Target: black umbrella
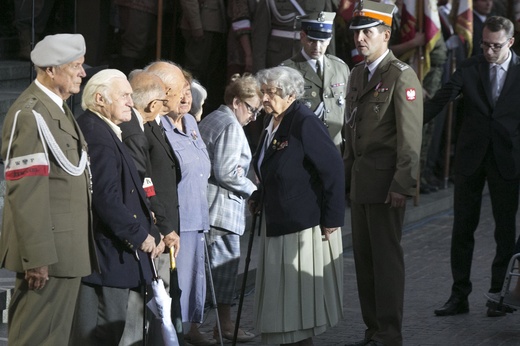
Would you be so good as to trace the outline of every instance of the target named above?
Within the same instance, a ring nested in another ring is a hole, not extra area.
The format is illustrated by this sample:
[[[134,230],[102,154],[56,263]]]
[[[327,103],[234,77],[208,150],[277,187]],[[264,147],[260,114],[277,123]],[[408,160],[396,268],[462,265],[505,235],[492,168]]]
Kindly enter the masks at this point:
[[[182,291],[179,286],[178,279],[178,273],[174,256],[174,249],[170,247],[170,279],[169,292],[172,299],[171,310],[171,319],[177,333],[178,339],[180,345],[185,345],[184,340],[180,299]]]

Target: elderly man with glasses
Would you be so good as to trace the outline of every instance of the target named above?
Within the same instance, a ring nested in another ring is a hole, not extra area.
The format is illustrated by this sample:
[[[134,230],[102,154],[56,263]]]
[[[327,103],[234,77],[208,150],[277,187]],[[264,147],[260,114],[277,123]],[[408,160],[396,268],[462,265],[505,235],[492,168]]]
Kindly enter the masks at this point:
[[[518,206],[520,167],[520,118],[517,113],[520,106],[520,86],[517,81],[520,76],[520,58],[510,49],[514,42],[513,34],[514,30],[513,23],[506,18],[496,16],[488,18],[484,24],[481,45],[484,53],[472,57],[461,64],[445,86],[437,92],[432,99],[425,103],[423,121],[427,122],[437,115],[447,103],[463,94],[464,114],[456,146],[454,208],[454,219],[451,246],[451,266],[453,281],[451,296],[444,306],[434,312],[437,316],[455,315],[469,312],[468,296],[472,289],[470,274],[474,244],[474,234],[479,222],[483,188],[487,181],[491,199],[495,225],[496,254],[492,264],[490,293],[500,292],[508,264],[515,247],[515,223]],[[489,306],[486,316],[493,317],[505,314]]]

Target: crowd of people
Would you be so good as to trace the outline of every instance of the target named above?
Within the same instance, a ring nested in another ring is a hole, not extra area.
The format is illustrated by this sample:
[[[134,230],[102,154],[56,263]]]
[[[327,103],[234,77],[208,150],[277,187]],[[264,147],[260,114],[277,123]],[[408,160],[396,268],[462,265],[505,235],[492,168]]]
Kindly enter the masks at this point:
[[[435,192],[433,168],[437,163],[439,123],[446,105],[462,96],[454,170],[454,218],[451,256],[453,285],[449,300],[433,313],[441,317],[469,312],[470,275],[475,231],[479,220],[481,197],[486,181],[489,187],[495,220],[496,257],[493,262],[489,298],[497,300],[515,244],[520,172],[517,110],[519,61],[514,49],[514,23],[502,16],[491,16],[492,0],[474,0],[476,15],[482,22],[474,55],[460,62],[455,73],[442,76],[449,57],[471,44],[450,45],[453,29],[445,22],[446,36],[432,49],[430,70],[423,80],[399,56],[425,43],[422,33],[406,43],[398,38],[402,4],[363,0],[350,9],[348,40],[356,51],[345,61],[334,55],[338,13],[355,5],[347,1],[307,1],[303,7],[295,1],[228,2],[233,31],[225,29],[226,9],[221,1],[199,3],[181,0],[184,13],[181,27],[188,41],[184,65],[161,59],[137,66],[150,39],[143,31],[150,27],[157,9],[134,7],[121,10],[123,28],[139,19],[141,25],[127,30],[125,38],[139,36],[140,49],[125,51],[124,69],[106,68],[88,77],[83,67],[88,44],[82,34],[50,34],[37,43],[29,54],[37,77],[12,105],[3,124],[1,155],[5,162],[6,194],[0,245],[0,266],[16,272],[15,291],[9,307],[8,337],[10,345],[105,345],[164,344],[160,321],[147,314],[147,291],[152,281],[160,276],[171,296],[171,317],[180,345],[215,345],[219,339],[234,339],[235,322],[231,313],[240,258],[240,236],[245,233],[247,212],[261,220],[254,309],[255,328],[265,344],[305,345],[343,318],[343,248],[341,227],[351,227],[359,300],[366,330],[362,340],[347,345],[403,345],[402,327],[405,273],[401,236],[407,201],[422,192]],[[209,284],[214,292],[219,320],[211,336],[201,332]],[[83,113],[74,116],[66,101],[80,91]],[[228,56],[228,76],[220,63],[225,41],[236,50]],[[252,331],[237,329],[237,340],[244,343],[257,337]],[[493,317],[506,314],[490,305],[486,315]],[[346,206],[350,207],[352,225],[344,225]],[[115,1],[120,8],[129,2]],[[253,54],[261,46],[262,55]]]

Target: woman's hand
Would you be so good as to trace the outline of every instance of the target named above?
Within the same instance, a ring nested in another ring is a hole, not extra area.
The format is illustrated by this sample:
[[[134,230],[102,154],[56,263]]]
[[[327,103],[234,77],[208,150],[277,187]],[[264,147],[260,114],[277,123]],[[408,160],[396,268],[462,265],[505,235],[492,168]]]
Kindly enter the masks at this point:
[[[326,240],[329,240],[332,233],[333,233],[339,228],[337,227],[329,228],[322,226],[320,226],[322,234],[323,235],[324,235]]]

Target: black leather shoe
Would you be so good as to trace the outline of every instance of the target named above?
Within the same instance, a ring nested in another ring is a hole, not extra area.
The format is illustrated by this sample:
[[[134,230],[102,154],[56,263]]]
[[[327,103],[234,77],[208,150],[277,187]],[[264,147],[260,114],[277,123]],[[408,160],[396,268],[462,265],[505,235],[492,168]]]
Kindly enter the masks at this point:
[[[450,297],[450,298],[441,308],[434,311],[435,315],[440,316],[447,316],[461,314],[469,312],[469,306],[467,298]]]
[[[512,308],[512,307],[505,304],[500,305],[496,302],[491,300],[488,300],[486,304],[488,308],[486,313],[487,317],[498,317],[505,316],[507,312],[508,313],[513,313],[516,309]]]
[[[352,343],[348,343],[344,345],[346,346],[363,346],[367,345],[370,341],[370,340],[363,339],[363,340],[356,342]]]

